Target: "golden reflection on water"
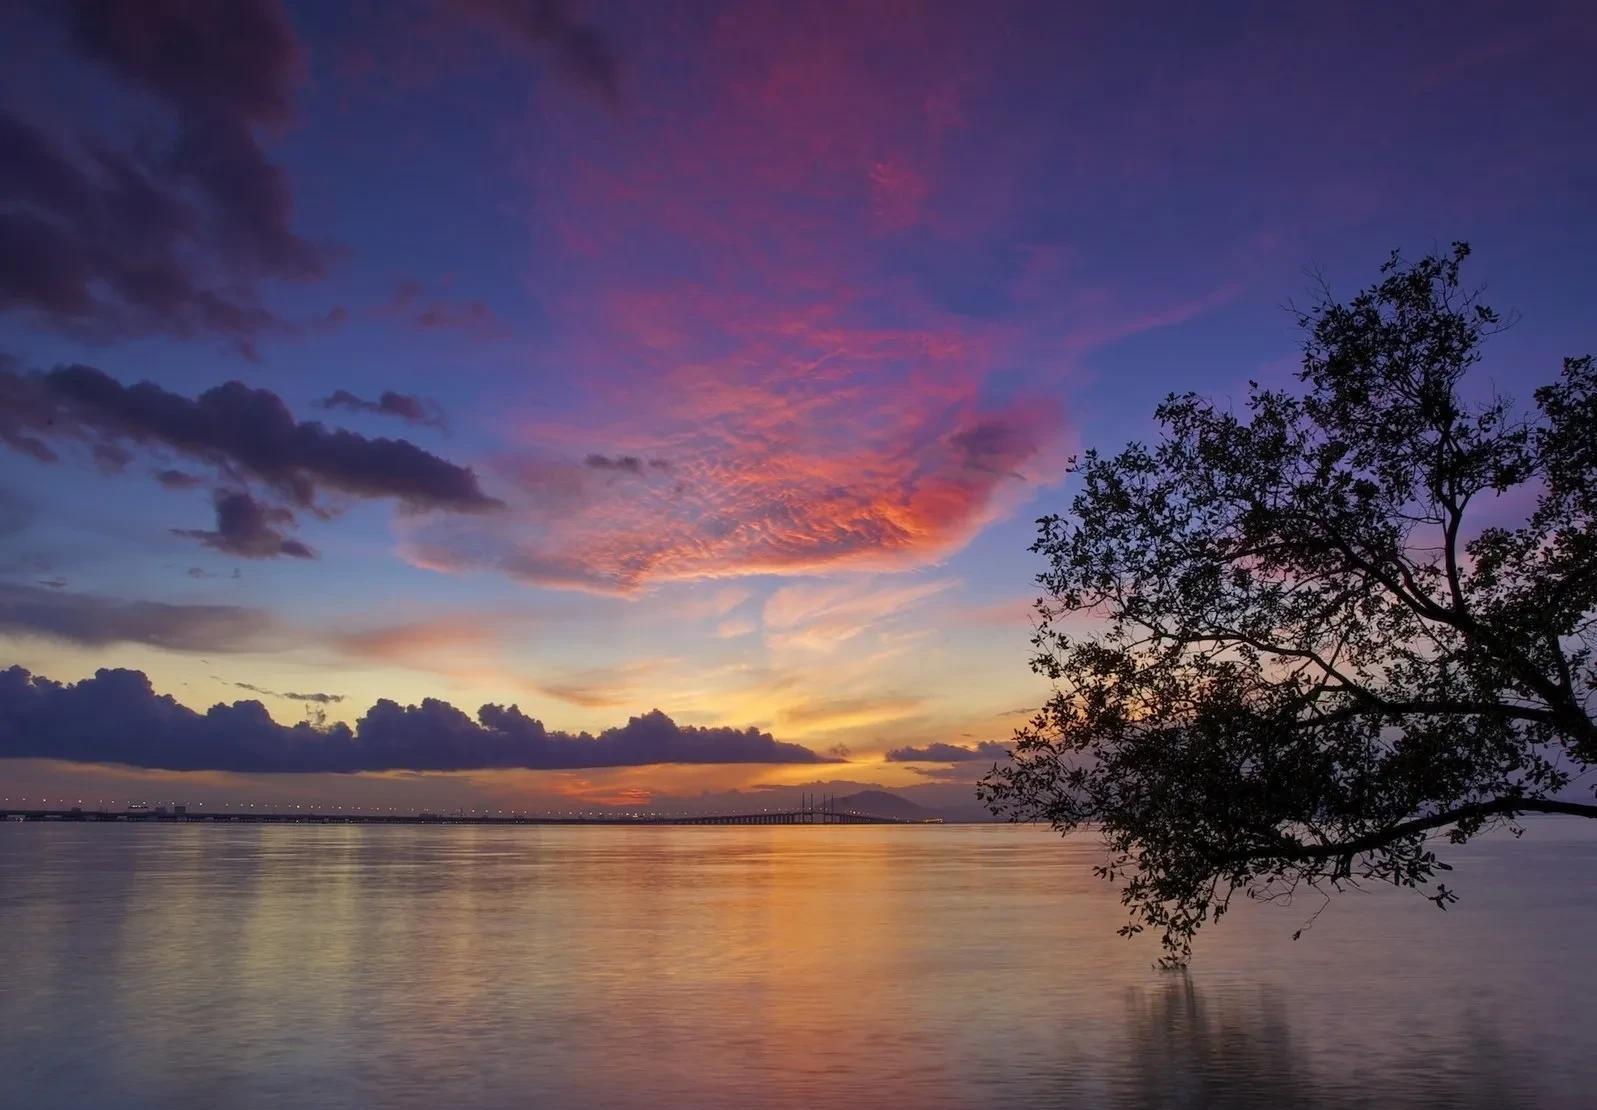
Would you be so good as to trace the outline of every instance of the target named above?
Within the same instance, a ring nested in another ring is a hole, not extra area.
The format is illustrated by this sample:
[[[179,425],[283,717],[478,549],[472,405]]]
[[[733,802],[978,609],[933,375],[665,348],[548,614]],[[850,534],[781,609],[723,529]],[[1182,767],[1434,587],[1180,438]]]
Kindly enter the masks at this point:
[[[1364,897],[1327,913],[1301,943],[1287,939],[1309,908],[1246,907],[1205,940],[1190,976],[1153,971],[1151,947],[1114,936],[1122,915],[1111,891],[1090,877],[1094,846],[1016,827],[585,828],[19,825],[0,837],[0,1106],[794,1106],[836,1101],[881,1106],[1578,1106],[1596,1077],[1587,1046],[1597,974],[1588,956],[1597,841],[1473,848],[1457,875],[1467,900],[1445,918],[1415,897]]]

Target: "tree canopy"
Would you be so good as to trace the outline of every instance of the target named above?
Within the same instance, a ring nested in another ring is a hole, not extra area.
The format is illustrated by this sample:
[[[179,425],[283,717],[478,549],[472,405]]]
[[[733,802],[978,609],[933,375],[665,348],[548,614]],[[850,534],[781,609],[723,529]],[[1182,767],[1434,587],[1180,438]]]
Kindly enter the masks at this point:
[[[1460,283],[1468,246],[1409,262],[1393,254],[1375,285],[1342,304],[1326,293],[1297,316],[1306,336],[1298,389],[1251,388],[1243,411],[1190,394],[1169,396],[1156,410],[1160,436],[1107,457],[1090,450],[1071,464],[1079,486],[1068,516],[1043,517],[1033,551],[1044,556],[1033,668],[1055,682],[1052,698],[1016,736],[1011,762],[995,767],[978,788],[995,815],[1100,830],[1110,854],[1098,873],[1119,885],[1131,918],[1121,932],[1159,931],[1168,962],[1188,960],[1196,930],[1224,913],[1234,896],[1283,897],[1308,886],[1326,893],[1371,880],[1419,888],[1444,908],[1456,895],[1440,878],[1439,834],[1455,844],[1528,813],[1597,814],[1581,775],[1597,761],[1593,653],[1597,606],[1597,368],[1590,356],[1569,359],[1525,411],[1497,392],[1480,367],[1483,345],[1504,323]]]

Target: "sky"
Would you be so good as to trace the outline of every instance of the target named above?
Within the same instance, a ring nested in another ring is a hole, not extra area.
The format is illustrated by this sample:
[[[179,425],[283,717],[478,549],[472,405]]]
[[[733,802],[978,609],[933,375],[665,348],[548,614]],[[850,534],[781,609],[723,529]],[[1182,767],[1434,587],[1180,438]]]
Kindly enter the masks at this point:
[[[1035,518],[1069,508],[1068,457],[1155,434],[1151,410],[1171,390],[1241,399],[1249,382],[1290,383],[1300,344],[1289,305],[1365,286],[1392,249],[1416,256],[1464,238],[1486,300],[1518,317],[1489,350],[1488,373],[1521,396],[1597,345],[1597,128],[1589,72],[1597,25],[1579,3],[1366,5],[494,0],[321,3],[65,0],[7,5],[0,22],[0,531],[0,794],[14,797],[542,811],[742,807],[818,790],[885,788],[934,808],[971,807],[971,786],[1048,690],[1028,668]]]

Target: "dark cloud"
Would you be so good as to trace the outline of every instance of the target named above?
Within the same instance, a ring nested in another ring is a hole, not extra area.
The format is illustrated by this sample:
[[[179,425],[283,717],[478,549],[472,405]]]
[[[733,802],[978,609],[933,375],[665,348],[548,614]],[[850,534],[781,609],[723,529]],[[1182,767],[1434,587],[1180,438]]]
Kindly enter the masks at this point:
[[[269,647],[274,629],[272,618],[262,610],[235,606],[174,604],[146,601],[129,601],[15,584],[0,584],[0,633],[51,639],[92,647],[102,647],[117,643],[138,643],[176,651],[201,652],[232,652]]]
[[[486,303],[480,300],[452,300],[428,296],[420,282],[406,281],[398,285],[388,305],[379,311],[381,315],[397,318],[416,328],[428,331],[457,330],[473,333],[484,338],[501,338],[509,333]]]
[[[1024,480],[1024,476],[1015,469],[1016,462],[1025,460],[1035,453],[1035,445],[1027,431],[1003,420],[991,419],[980,421],[953,434],[949,440],[961,465],[967,468]]]
[[[610,43],[599,30],[574,18],[567,0],[471,0],[471,7],[492,20],[527,45],[550,52],[565,72],[613,109],[620,103],[619,65]]]
[[[259,694],[290,700],[323,705],[340,703],[346,700],[344,695],[331,694],[318,692],[304,693],[274,691],[243,682],[231,682],[233,686]]]
[[[932,743],[922,747],[903,747],[886,752],[886,760],[892,762],[937,762],[1008,761],[1009,749],[1005,744],[998,742],[981,742],[973,746],[964,746],[945,743]]]
[[[298,44],[278,0],[234,0],[228,3],[127,4],[116,0],[75,0],[72,16],[74,38],[85,53],[166,101],[182,121],[177,144],[167,157],[167,169],[195,187],[210,200],[209,227],[224,258],[251,258],[265,273],[294,278],[318,277],[323,269],[322,253],[290,229],[291,194],[282,172],[269,163],[253,135],[255,125],[283,125],[291,115],[291,85],[302,63]]]
[[[320,277],[326,267],[322,249],[298,237],[290,228],[291,190],[285,173],[270,163],[251,132],[220,119],[188,125],[169,162],[169,167],[211,198],[210,231],[219,253],[233,262],[248,260],[262,273],[289,279],[305,280]]]
[[[258,700],[215,705],[202,715],[155,691],[142,671],[104,669],[76,684],[57,683],[14,667],[0,673],[0,758],[42,758],[177,770],[305,773],[403,770],[430,771],[519,768],[564,769],[672,764],[759,763],[821,763],[829,761],[800,745],[780,742],[754,729],[682,727],[657,710],[595,735],[552,731],[514,707],[483,705],[475,720],[446,702],[429,699],[414,707],[381,699],[351,728],[341,723],[324,729],[276,724]]]
[[[154,476],[161,485],[169,489],[178,490],[184,490],[196,488],[204,484],[204,478],[177,470],[168,468],[157,471]]]
[[[122,0],[74,0],[62,6],[69,13],[73,38],[82,49],[134,83],[146,87],[179,109],[265,123],[285,123],[291,111],[290,85],[301,62],[298,47],[280,4],[273,0],[232,0],[224,5],[188,0],[171,3],[127,3]]]
[[[214,497],[217,522],[215,531],[174,529],[174,534],[195,539],[219,552],[246,558],[272,558],[283,556],[310,559],[316,554],[302,542],[286,537],[273,526],[294,523],[294,516],[289,510],[263,505],[245,492],[217,490]]]
[[[293,232],[289,183],[258,144],[257,128],[281,126],[290,117],[291,85],[301,63],[298,46],[277,0],[238,0],[226,4],[184,3],[133,4],[104,0],[78,0],[60,5],[77,51],[168,108],[176,119],[170,144],[138,133],[123,152],[95,137],[57,138],[14,114],[0,113],[0,202],[0,308],[28,311],[47,324],[100,340],[154,331],[176,334],[222,333],[250,354],[259,334],[286,326],[258,303],[252,287],[259,278],[313,279],[325,270],[326,251]]]
[[[442,407],[434,401],[392,391],[384,391],[376,401],[367,400],[340,388],[316,404],[325,409],[342,409],[394,417],[416,424],[441,428],[445,425]]]
[[[225,477],[257,477],[299,507],[314,508],[319,485],[360,497],[394,497],[410,510],[483,511],[503,506],[483,493],[473,470],[444,460],[404,440],[367,437],[312,421],[298,422],[277,394],[232,381],[190,399],[146,381],[127,387],[96,368],[78,365],[29,376],[0,368],[0,441],[32,455],[29,443],[40,437],[73,438],[97,445],[132,444],[179,453],[217,468]]]
[[[668,461],[657,458],[645,460],[639,456],[629,455],[609,456],[595,453],[585,456],[584,463],[587,468],[604,471],[613,471],[632,474],[642,474],[645,468],[663,471],[671,469]]]
[[[96,466],[103,472],[109,474],[119,473],[126,468],[132,457],[126,449],[111,443],[98,443],[93,446],[91,454]]]
[[[642,459],[636,456],[607,456],[600,454],[589,454],[584,460],[584,464],[590,468],[602,470],[613,470],[634,473],[641,473],[644,464]]]

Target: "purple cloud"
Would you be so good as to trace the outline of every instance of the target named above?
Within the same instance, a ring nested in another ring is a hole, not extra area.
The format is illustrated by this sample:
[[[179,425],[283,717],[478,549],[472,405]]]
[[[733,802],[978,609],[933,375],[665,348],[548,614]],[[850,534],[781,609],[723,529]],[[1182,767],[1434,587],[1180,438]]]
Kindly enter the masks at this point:
[[[435,401],[392,391],[383,391],[377,401],[370,401],[340,388],[316,404],[323,409],[342,409],[394,417],[411,423],[441,428],[445,425],[442,407]]]
[[[214,467],[225,477],[249,476],[262,480],[295,505],[314,509],[320,485],[359,497],[396,499],[410,511],[441,510],[475,512],[501,508],[503,503],[484,494],[473,471],[440,458],[404,440],[367,437],[313,421],[299,422],[276,394],[232,381],[190,399],[147,381],[127,387],[96,368],[78,365],[29,376],[0,368],[0,441],[39,458],[40,437],[79,439],[97,445],[131,444],[179,453]]]
[[[289,510],[263,505],[245,492],[217,490],[214,499],[218,525],[214,531],[173,529],[175,535],[199,540],[203,544],[220,552],[246,558],[271,558],[282,556],[310,559],[316,554],[303,542],[287,538],[275,528],[275,524],[292,524],[295,518]]]
[[[921,747],[906,747],[890,750],[884,758],[890,762],[946,762],[950,763],[980,761],[1007,761],[1009,757],[1009,748],[1001,742],[981,742],[973,746],[965,746],[937,742]]]
[[[595,28],[574,18],[566,0],[471,0],[470,7],[492,20],[522,43],[551,53],[566,74],[613,109],[620,99],[619,65],[608,40]]]
[[[174,469],[168,468],[156,472],[154,476],[161,485],[169,489],[178,490],[184,490],[196,488],[204,484],[204,480],[198,476]]]
[[[268,647],[275,623],[263,610],[236,606],[176,604],[146,601],[129,601],[15,584],[0,584],[0,634],[41,637],[91,647],[103,647],[118,643],[140,643],[169,650],[193,652],[231,652]]]
[[[277,0],[238,0],[222,6],[205,3],[126,4],[116,0],[75,0],[68,4],[73,40],[84,52],[185,111],[191,106],[240,120],[267,123],[285,123],[292,107],[289,87],[301,63],[300,49]]]
[[[320,692],[299,693],[295,692],[279,692],[242,682],[232,682],[231,685],[251,692],[284,699],[322,705],[339,703],[345,701],[347,696]]]
[[[448,703],[432,699],[410,707],[381,699],[351,728],[343,723],[324,729],[276,724],[258,700],[214,705],[202,715],[155,691],[142,671],[103,669],[79,683],[58,683],[16,667],[0,672],[0,758],[41,758],[176,770],[301,773],[403,770],[569,769],[670,764],[762,763],[766,764],[821,763],[832,761],[800,745],[781,742],[753,728],[679,726],[658,709],[595,735],[554,731],[514,707],[483,705],[475,720]]]
[[[584,458],[584,464],[588,469],[634,474],[642,474],[645,468],[657,471],[670,471],[671,465],[667,460],[659,458],[644,459],[635,455],[623,455],[609,456],[593,452]]]
[[[259,334],[286,326],[257,302],[251,286],[262,277],[304,280],[322,276],[327,251],[301,238],[291,227],[291,191],[283,172],[268,160],[254,134],[258,127],[283,125],[290,116],[291,86],[302,62],[298,44],[276,0],[246,0],[225,4],[127,4],[98,0],[77,0],[56,9],[68,18],[71,43],[81,54],[166,106],[176,119],[170,144],[140,135],[122,152],[95,137],[58,141],[19,116],[0,112],[0,201],[0,310],[23,310],[51,326],[101,339],[157,331],[184,336],[206,331],[226,334],[249,355]]]
[[[379,314],[399,319],[416,328],[426,331],[457,330],[472,333],[484,339],[504,338],[507,330],[488,305],[479,299],[456,300],[435,296],[429,297],[421,282],[406,280],[397,286],[388,304],[379,310]]]

